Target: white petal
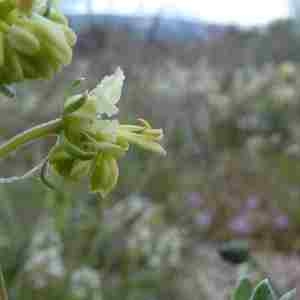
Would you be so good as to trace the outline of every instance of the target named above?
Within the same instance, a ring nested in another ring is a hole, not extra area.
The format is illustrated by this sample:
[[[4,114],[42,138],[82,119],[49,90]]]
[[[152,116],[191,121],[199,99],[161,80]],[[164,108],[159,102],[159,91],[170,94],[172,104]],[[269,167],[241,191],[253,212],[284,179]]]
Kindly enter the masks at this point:
[[[98,86],[90,93],[96,96],[97,100],[97,113],[101,114],[104,113],[111,116],[117,113],[118,109],[115,104],[119,101],[121,96],[123,84],[125,77],[123,72],[121,68],[117,68],[114,74],[109,76],[105,76]]]

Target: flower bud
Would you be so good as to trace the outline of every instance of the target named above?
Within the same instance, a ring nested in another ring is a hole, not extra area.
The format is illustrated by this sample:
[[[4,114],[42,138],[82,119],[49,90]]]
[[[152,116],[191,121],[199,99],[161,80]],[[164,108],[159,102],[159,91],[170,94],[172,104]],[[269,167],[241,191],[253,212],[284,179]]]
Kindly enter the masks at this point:
[[[23,67],[22,69],[21,63],[19,59],[18,55],[15,50],[10,47],[10,46],[6,44],[5,53],[5,58],[7,62],[7,66],[6,71],[7,71],[6,75],[9,81],[10,78],[11,80],[12,81],[17,82],[23,80],[24,78]]]
[[[41,39],[49,45],[50,45],[54,48],[58,49],[57,51],[66,56],[69,57],[71,52],[72,52],[65,38],[65,36],[63,30],[56,24],[50,20],[41,16],[37,14],[33,14],[31,18],[32,25],[34,30],[39,37]]]
[[[38,39],[32,33],[27,30],[16,25],[12,25],[9,29],[7,36],[8,41],[11,47],[18,51],[18,52],[22,53],[26,55],[33,55],[37,53],[40,49],[40,43]]]
[[[72,60],[72,49],[76,42],[76,34],[68,26],[67,19],[60,13],[58,9],[51,7],[50,12],[46,14],[47,6],[44,1],[36,1],[32,7],[32,0],[22,0],[12,1],[0,0],[0,56],[0,67],[2,67],[0,78],[0,84],[8,84],[25,79],[46,79],[50,78],[64,66],[70,64]],[[12,59],[10,53],[5,54],[8,49],[14,50]]]
[[[56,23],[64,25],[67,25],[68,27],[68,20],[61,12],[54,8],[51,8],[49,14],[49,19]]]

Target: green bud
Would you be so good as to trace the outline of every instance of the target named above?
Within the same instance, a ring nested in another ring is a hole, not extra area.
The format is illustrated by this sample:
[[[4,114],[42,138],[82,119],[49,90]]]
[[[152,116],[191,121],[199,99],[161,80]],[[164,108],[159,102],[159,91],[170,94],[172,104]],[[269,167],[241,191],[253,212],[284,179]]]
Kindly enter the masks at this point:
[[[1,19],[5,19],[9,13],[14,7],[14,5],[13,1],[2,1],[4,0],[0,1],[0,17]]]
[[[56,9],[52,7],[50,10],[49,16],[48,16],[50,20],[59,24],[66,25],[68,25],[68,20],[61,12]]]
[[[6,76],[13,81],[18,82],[16,81],[20,81],[24,79],[24,75],[22,66],[20,60],[16,51],[7,44],[6,43],[5,54],[5,58],[7,61]]]
[[[6,33],[9,29],[9,25],[5,22],[1,20],[0,21],[0,30],[2,33]]]
[[[1,70],[0,77],[0,84],[9,84],[27,79],[50,79],[64,66],[70,64],[72,60],[72,49],[76,41],[76,35],[68,25],[67,19],[64,16],[57,8],[50,7],[47,0],[40,0],[36,1],[28,0],[0,0],[0,30],[1,36],[0,47],[0,66]],[[9,44],[9,49],[15,50],[12,58],[10,53],[3,55],[2,50],[6,53]],[[21,57],[18,64],[18,56],[22,56]]]
[[[72,49],[68,44],[66,40],[65,35],[63,31],[58,24],[55,23],[48,19],[37,14],[33,14],[31,20],[35,31],[41,40],[46,44],[48,48],[52,48],[52,51],[56,53],[56,56],[62,58],[61,61],[64,64],[69,64],[72,58]]]
[[[7,34],[7,38],[9,42],[11,47],[22,53],[26,55],[31,55],[31,56],[37,53],[40,49],[40,43],[38,39],[32,33],[27,30],[16,25],[12,25],[9,30]]]
[[[77,37],[74,31],[69,27],[65,25],[60,25],[62,30],[63,30],[65,36],[68,43],[70,47],[72,47],[76,44],[77,38]]]
[[[36,71],[38,75],[37,78],[50,79],[53,77],[56,71],[55,67],[48,58],[48,60],[46,60],[41,56],[36,56],[34,57],[27,57],[28,60],[34,68]]]
[[[58,46],[58,45],[48,40],[42,40],[42,53],[43,57],[52,61],[57,65],[67,65],[71,63],[72,57],[72,50],[69,46],[62,50]]]
[[[41,77],[41,74],[38,69],[40,67],[34,61],[26,56],[19,54],[19,59],[23,69],[24,75],[25,78],[32,79]]]
[[[96,149],[97,152],[107,153],[112,155],[112,156],[120,158],[121,157],[128,151],[129,145],[128,143],[117,143],[119,142],[114,143],[107,141],[98,141],[89,134],[85,133],[85,135],[93,148]]]
[[[167,154],[165,150],[161,145],[151,138],[148,137],[142,134],[138,134],[131,132],[130,132],[123,130],[119,130],[118,135],[120,137],[126,140],[130,143],[134,144],[146,150],[151,151],[164,156]]]

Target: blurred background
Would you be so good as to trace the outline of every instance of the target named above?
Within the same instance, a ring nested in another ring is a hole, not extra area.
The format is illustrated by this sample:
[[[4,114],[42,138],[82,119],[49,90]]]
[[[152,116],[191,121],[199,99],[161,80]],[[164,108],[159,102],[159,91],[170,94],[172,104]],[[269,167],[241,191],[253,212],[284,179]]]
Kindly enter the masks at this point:
[[[102,204],[96,196],[87,193],[86,184],[79,187],[64,186],[61,193],[54,193],[43,186],[37,178],[0,186],[0,258],[11,299],[50,299],[54,298],[80,300],[161,300],[228,299],[228,290],[233,287],[239,275],[246,267],[255,279],[271,276],[278,289],[300,288],[300,146],[300,2],[296,0],[250,1],[226,0],[190,0],[186,1],[170,0],[62,0],[60,4],[79,36],[73,63],[50,82],[27,83],[17,88],[17,98],[14,102],[1,95],[0,130],[2,141],[23,129],[58,116],[62,110],[64,92],[72,80],[83,76],[88,78],[85,88],[92,87],[104,75],[112,72],[120,65],[126,74],[126,82],[120,104],[122,122],[134,122],[138,117],[146,119],[165,130],[165,146],[169,154],[165,159],[133,150],[121,163],[118,189]],[[45,143],[34,144],[1,163],[1,176],[20,175],[42,159],[53,142],[51,139]],[[239,265],[226,261],[219,254],[219,250],[225,241],[246,241],[255,262]]]

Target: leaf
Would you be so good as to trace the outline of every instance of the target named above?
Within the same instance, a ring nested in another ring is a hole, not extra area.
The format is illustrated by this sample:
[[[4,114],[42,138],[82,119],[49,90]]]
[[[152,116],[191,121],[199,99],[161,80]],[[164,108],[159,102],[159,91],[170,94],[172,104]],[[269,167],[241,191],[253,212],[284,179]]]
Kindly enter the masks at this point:
[[[87,96],[86,94],[81,94],[83,95],[76,95],[67,99],[64,105],[64,109],[63,114],[65,115],[70,114],[76,111],[82,107],[86,102],[88,97]]]
[[[292,290],[283,295],[280,299],[281,300],[296,300],[296,289],[295,289],[293,290]]]
[[[16,96],[16,92],[15,88],[11,87],[13,86],[5,85],[0,85],[0,93],[4,94],[6,97],[11,98],[15,98]]]
[[[86,79],[85,77],[80,77],[80,78],[73,80],[70,85],[67,89],[65,93],[65,98],[67,102],[69,98],[69,97],[73,97],[71,96],[77,93],[75,92],[81,87],[83,82],[87,80]]]
[[[276,297],[274,292],[272,288],[268,279],[266,279],[264,280],[256,286],[256,287],[251,298],[251,300],[276,300]]]
[[[122,70],[118,67],[114,74],[109,76],[105,76],[95,89],[91,91],[91,95],[95,96],[95,100],[97,103],[97,114],[105,114],[110,117],[118,113],[118,109],[116,105],[119,101],[121,96],[123,84],[125,77]]]
[[[243,278],[239,283],[233,294],[232,300],[250,300],[252,293],[252,288],[253,290],[250,280],[247,278]]]

